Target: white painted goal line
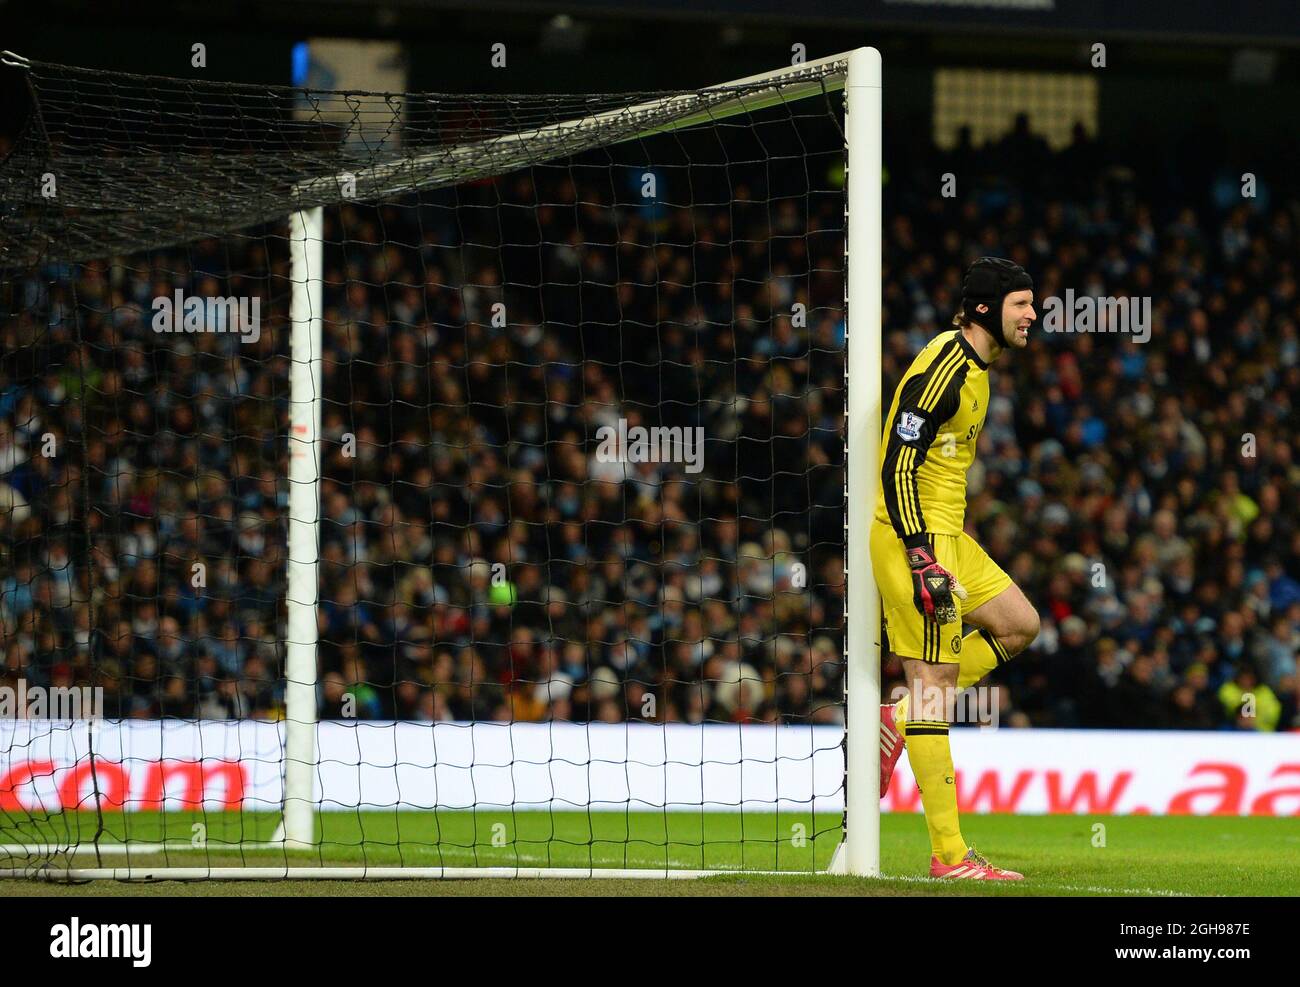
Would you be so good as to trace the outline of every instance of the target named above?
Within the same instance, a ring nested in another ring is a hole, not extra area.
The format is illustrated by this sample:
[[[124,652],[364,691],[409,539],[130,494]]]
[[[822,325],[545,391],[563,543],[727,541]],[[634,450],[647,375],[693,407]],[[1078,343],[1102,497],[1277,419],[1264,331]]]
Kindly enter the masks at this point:
[[[96,843],[91,842],[75,844],[0,844],[0,855],[18,856],[63,853],[91,853],[128,855],[137,853],[143,855],[185,851],[195,852],[210,851],[255,851],[282,850],[286,846],[281,842],[255,843],[231,843],[212,841],[203,846],[197,846],[188,841],[157,843]]]
[[[323,845],[339,849],[356,849],[357,844],[327,844],[306,848],[296,848],[279,841],[267,843],[228,843],[211,841],[205,846],[196,846],[189,842],[177,841],[168,843],[101,843],[98,848],[101,855],[147,855],[184,852],[196,853],[207,852],[213,853],[266,852],[319,853]],[[59,854],[91,854],[97,849],[94,843],[78,844],[22,844],[0,845],[0,855],[7,853],[11,856],[31,856]],[[434,845],[406,846],[403,852],[409,856],[427,855],[445,857],[456,856],[455,850],[468,850],[463,847],[437,849]],[[811,874],[819,872],[809,870],[787,871],[760,871],[743,867],[729,868],[702,868],[708,873],[760,873]],[[535,863],[553,869],[552,858],[546,855],[516,852],[511,855],[519,863]],[[673,860],[669,858],[663,867],[673,870],[701,870],[693,861]],[[602,869],[616,866],[616,862],[591,865]],[[659,870],[654,867],[636,869]]]
[[[17,869],[0,870],[0,878],[38,880],[56,883],[104,880],[139,882],[174,880],[180,881],[363,880],[458,880],[491,879],[529,880],[560,879],[599,880],[603,879],[690,880],[723,876],[826,877],[826,872],[601,868],[498,867],[263,867],[259,868],[229,867],[202,868],[133,866],[120,868],[39,868],[28,871]],[[1182,893],[1166,889],[1066,885],[1045,882],[1025,885],[1048,896],[1057,891],[1081,892],[1118,897],[1183,897]],[[884,875],[869,880],[901,881],[920,884],[956,884],[933,878],[905,875]]]
[[[814,877],[835,876],[826,871],[756,870],[736,868],[693,869],[671,862],[667,868],[569,867],[534,866],[454,867],[397,866],[271,867],[217,867],[133,866],[114,868],[62,868],[45,865],[27,870],[20,868],[0,869],[0,879],[20,879],[68,882],[103,880],[125,881],[272,880],[355,880],[604,879],[689,880],[722,876]],[[1186,894],[1166,889],[1146,888],[1118,888],[1033,881],[1029,886],[1049,896],[1053,891],[1080,892],[1117,897],[1182,897]],[[188,843],[168,844],[101,844],[100,851],[107,854],[148,853],[204,849]],[[882,874],[872,880],[899,881],[918,884],[956,883],[919,875]],[[266,844],[225,844],[233,849],[283,849],[283,843]],[[52,848],[59,851],[88,852],[95,848],[91,843]],[[17,849],[50,850],[51,848],[0,846],[0,851]],[[519,860],[529,859],[530,855],[519,854]],[[533,855],[534,861],[547,859]]]
[[[484,879],[618,879],[691,880],[719,876],[817,876],[817,872],[799,871],[760,871],[609,868],[497,867],[160,867],[135,866],[116,868],[54,868],[43,866],[29,871],[17,868],[0,869],[0,879],[17,878],[55,882],[72,882],[102,880],[131,881],[171,880],[187,881],[210,880],[450,880]]]
[[[587,867],[523,866],[347,866],[201,867],[138,865],[112,868],[60,867],[43,864],[29,868],[0,868],[0,879],[21,879],[71,882],[97,880],[138,881],[163,880],[429,880],[502,879],[633,879],[690,880],[713,876],[815,876],[824,872],[805,870],[786,871],[733,868],[699,869],[678,861],[669,861],[666,867],[632,868],[597,865]],[[134,854],[147,855],[180,851],[285,851],[284,843],[209,844],[204,848],[184,843],[99,844],[101,854]],[[95,844],[33,845],[0,845],[0,851],[13,854],[88,853],[95,851]],[[516,854],[516,859],[547,862],[546,856]]]

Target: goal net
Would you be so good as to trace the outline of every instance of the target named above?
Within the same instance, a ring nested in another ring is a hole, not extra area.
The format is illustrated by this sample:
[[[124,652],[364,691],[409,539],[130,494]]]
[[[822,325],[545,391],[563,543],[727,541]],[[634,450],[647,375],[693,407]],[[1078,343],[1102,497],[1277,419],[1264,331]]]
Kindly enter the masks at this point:
[[[872,501],[879,385],[865,386],[846,431],[846,296],[856,321],[854,370],[879,382],[879,56],[866,49],[703,90],[602,95],[475,96],[304,91],[106,73],[2,57],[31,95],[24,129],[0,165],[0,874],[70,878],[696,874],[721,870],[825,871],[849,824],[848,870],[874,870],[878,615],[861,540],[844,539]]]

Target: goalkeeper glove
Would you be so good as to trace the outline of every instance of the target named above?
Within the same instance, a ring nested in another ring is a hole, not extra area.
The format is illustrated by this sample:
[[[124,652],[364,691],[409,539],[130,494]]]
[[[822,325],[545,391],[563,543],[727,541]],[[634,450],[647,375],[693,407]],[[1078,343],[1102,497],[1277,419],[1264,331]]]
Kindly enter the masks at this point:
[[[905,545],[909,565],[912,571],[914,594],[914,604],[921,615],[941,625],[956,621],[958,616],[953,598],[954,594],[961,600],[967,599],[967,593],[958,580],[937,562],[933,549],[924,540],[917,544]]]

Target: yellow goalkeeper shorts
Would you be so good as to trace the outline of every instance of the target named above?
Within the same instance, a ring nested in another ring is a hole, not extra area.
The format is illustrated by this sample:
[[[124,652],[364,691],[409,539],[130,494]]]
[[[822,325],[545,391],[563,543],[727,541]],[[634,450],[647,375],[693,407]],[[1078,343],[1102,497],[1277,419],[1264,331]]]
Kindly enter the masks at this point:
[[[959,663],[962,643],[962,614],[969,613],[998,595],[1012,584],[1012,580],[970,535],[931,534],[930,538],[938,563],[958,579],[968,594],[964,601],[953,594],[958,616],[955,622],[938,625],[922,616],[914,604],[912,575],[902,542],[889,525],[872,521],[870,537],[870,553],[888,635],[889,650],[901,657],[943,663]]]

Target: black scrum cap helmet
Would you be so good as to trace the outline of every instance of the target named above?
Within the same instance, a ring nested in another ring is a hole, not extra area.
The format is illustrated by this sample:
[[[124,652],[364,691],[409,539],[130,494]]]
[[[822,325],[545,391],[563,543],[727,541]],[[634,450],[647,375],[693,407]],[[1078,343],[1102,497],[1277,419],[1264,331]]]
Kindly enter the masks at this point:
[[[968,319],[984,328],[1001,342],[1002,336],[1001,318],[1005,296],[1014,291],[1032,289],[1033,280],[1022,267],[1007,259],[987,256],[978,259],[970,266],[963,281],[962,310]]]

